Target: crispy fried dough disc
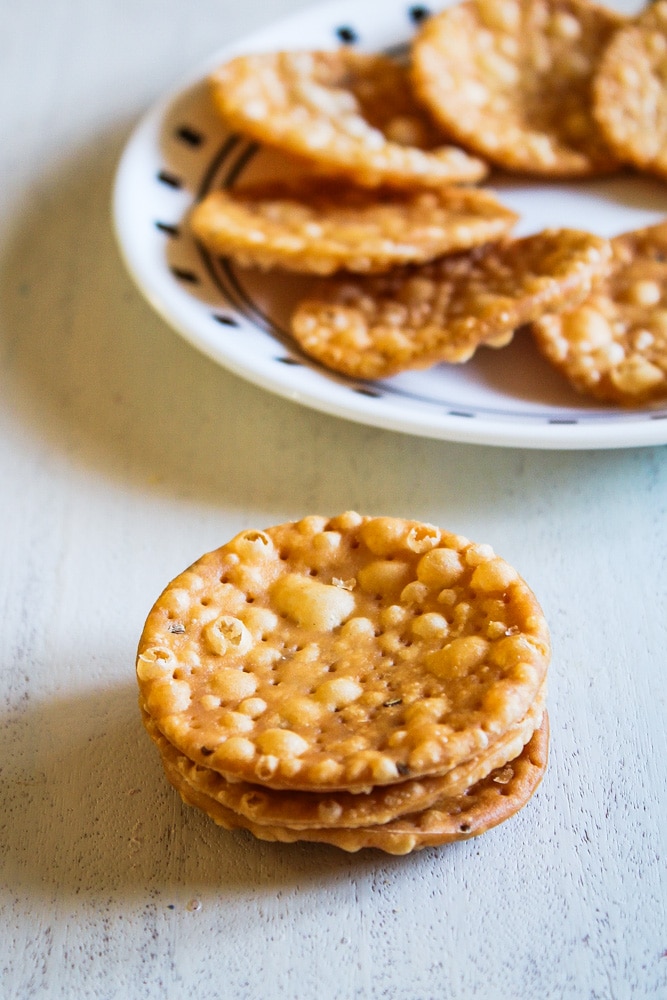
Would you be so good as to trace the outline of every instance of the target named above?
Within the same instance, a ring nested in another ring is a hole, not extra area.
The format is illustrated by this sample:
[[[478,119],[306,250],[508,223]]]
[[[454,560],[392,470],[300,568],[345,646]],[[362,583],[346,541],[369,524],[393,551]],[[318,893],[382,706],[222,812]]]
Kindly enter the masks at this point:
[[[611,271],[586,301],[577,308],[555,316],[545,316],[530,328],[542,353],[571,383],[577,390],[601,400],[626,405],[636,405],[667,397],[667,221],[658,225],[616,236],[611,242],[613,254]]]
[[[408,814],[390,822],[353,829],[326,828],[295,829],[285,826],[259,824],[231,810],[189,783],[170,762],[163,760],[166,775],[186,803],[204,811],[219,825],[227,829],[248,829],[257,839],[289,843],[304,841],[330,844],[349,852],[355,852],[364,848],[375,848],[394,855],[404,855],[413,851],[479,836],[512,816],[527,803],[541,782],[547,765],[549,732],[546,712],[541,725],[517,758],[492,772],[459,796],[442,798],[421,812]]]
[[[381,272],[400,264],[426,262],[440,255],[468,248],[502,237],[519,218],[487,191],[452,187],[411,192],[385,189],[371,191],[325,179],[302,178],[298,183],[272,182],[213,192],[196,206],[191,216],[191,229],[205,246],[217,254],[232,257],[241,265],[265,268],[280,267],[298,272],[328,274],[341,270],[356,272]]]
[[[406,70],[388,57],[343,48],[332,51],[293,51],[244,55],[234,58],[210,77],[214,102],[228,125],[263,143],[295,155],[332,174],[345,176],[362,185],[428,186],[481,180],[487,173],[486,164],[451,145],[447,146],[427,113],[413,98]]]
[[[150,717],[143,713],[144,723],[165,764],[178,771],[191,787],[255,823],[301,829],[323,827],[348,829],[388,822],[406,813],[420,811],[444,796],[450,797],[461,794],[471,786],[519,755],[541,723],[544,710],[545,690],[544,685],[524,719],[499,737],[484,751],[442,776],[408,779],[395,785],[375,787],[366,792],[354,794],[349,792],[325,793],[302,791],[276,790],[242,781],[229,782],[215,771],[193,762],[175,749],[159,731]]]
[[[137,670],[141,705],[167,740],[188,758],[225,776],[277,788],[356,791],[446,772],[472,758],[525,717],[543,685],[550,656],[548,628],[536,598],[521,576],[489,548],[421,522],[347,512],[332,518],[313,516],[262,530],[248,530],[202,558],[169,585],[150,612],[138,647]]]
[[[661,1],[646,6],[636,20],[617,32],[602,56],[594,82],[594,114],[607,142],[621,161],[667,178],[667,2]]]
[[[386,275],[335,279],[325,283],[298,305],[292,318],[292,333],[305,352],[328,367],[352,377],[371,379],[387,377],[403,370],[424,368],[440,362],[460,363],[469,359],[480,345],[499,347],[508,344],[518,326],[587,298],[595,279],[605,272],[611,253],[608,241],[586,233],[570,230],[547,230],[525,239],[506,240],[442,259],[418,268],[399,269]]]
[[[624,19],[603,7],[581,0],[465,0],[428,19],[412,43],[414,89],[449,135],[472,151],[505,169],[550,177],[590,176],[615,170],[618,165],[591,113],[591,82],[601,52]]]

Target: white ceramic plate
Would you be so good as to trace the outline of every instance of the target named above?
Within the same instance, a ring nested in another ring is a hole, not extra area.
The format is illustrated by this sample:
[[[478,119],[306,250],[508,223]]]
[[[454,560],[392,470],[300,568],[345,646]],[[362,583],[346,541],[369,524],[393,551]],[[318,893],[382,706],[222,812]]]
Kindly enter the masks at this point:
[[[375,50],[397,50],[406,44],[419,21],[442,2],[424,6],[396,0],[335,0],[308,8],[217,53],[190,78],[149,112],[131,137],[119,165],[114,192],[114,222],[124,260],[138,286],[159,314],[191,343],[235,374],[300,404],[358,422],[417,435],[481,444],[560,449],[611,448],[667,443],[667,407],[627,411],[597,406],[576,395],[537,353],[529,338],[518,334],[511,346],[501,350],[481,349],[466,366],[439,366],[425,372],[408,373],[380,382],[360,382],[333,375],[304,357],[287,333],[288,307],[305,282],[298,277],[253,274],[203,252],[189,234],[186,217],[191,206],[209,190],[277,168],[268,152],[224,131],[210,104],[204,80],[210,69],[241,52],[290,48],[323,48],[345,43]],[[545,184],[494,177],[492,183],[505,203],[522,214],[517,236],[551,225],[581,227],[605,236],[656,222],[667,215],[667,184],[629,176],[584,183]]]

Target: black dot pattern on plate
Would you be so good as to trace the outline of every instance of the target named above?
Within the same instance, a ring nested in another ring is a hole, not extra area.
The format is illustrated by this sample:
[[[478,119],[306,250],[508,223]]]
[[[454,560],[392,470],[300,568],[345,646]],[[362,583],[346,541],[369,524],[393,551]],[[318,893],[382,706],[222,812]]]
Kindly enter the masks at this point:
[[[410,20],[416,24],[419,24],[425,20],[430,16],[431,12],[427,7],[419,5],[409,7],[408,13]]]
[[[350,26],[345,25],[337,28],[335,33],[339,40],[345,44],[355,44],[359,39],[358,33]]]

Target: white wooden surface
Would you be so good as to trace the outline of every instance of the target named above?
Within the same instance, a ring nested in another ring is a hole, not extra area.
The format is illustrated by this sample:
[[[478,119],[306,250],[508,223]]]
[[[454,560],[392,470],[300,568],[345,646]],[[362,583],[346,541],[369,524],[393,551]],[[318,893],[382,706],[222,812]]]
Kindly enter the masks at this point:
[[[303,410],[239,381],[185,345],[146,306],[121,267],[109,224],[110,184],[123,143],[141,112],[213,48],[301,4],[296,0],[36,0],[6,3],[0,9],[0,211],[0,617],[1,623],[0,997],[5,998],[283,998],[420,1000],[667,997],[665,708],[667,501],[667,448],[591,453],[523,452],[409,439]],[[521,815],[478,840],[401,859],[308,846],[276,847],[222,831],[181,803],[167,785],[138,718],[133,670],[135,645],[146,613],[163,585],[192,560],[246,526],[261,526],[310,512],[334,513],[347,508],[424,518],[491,544],[526,575],[542,602],[553,629],[551,766],[540,790]]]

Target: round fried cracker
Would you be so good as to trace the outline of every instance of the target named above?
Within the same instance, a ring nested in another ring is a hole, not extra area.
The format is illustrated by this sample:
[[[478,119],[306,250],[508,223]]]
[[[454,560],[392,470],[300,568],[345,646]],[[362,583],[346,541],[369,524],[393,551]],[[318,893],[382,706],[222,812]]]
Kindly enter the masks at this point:
[[[345,176],[362,185],[428,186],[481,180],[489,170],[482,161],[444,142],[427,112],[414,101],[406,69],[386,56],[363,53],[345,47],[331,51],[291,51],[238,56],[218,69],[211,78],[214,103],[229,126],[262,143],[295,155],[328,173]]]
[[[492,163],[509,170],[551,177],[593,176],[619,168],[591,112],[591,83],[600,55],[610,38],[625,19],[604,7],[580,0],[464,0],[427,19],[412,44],[414,90],[453,139]]]
[[[291,332],[304,351],[327,367],[353,377],[371,379],[387,377],[407,369],[425,368],[440,362],[461,363],[468,360],[480,345],[502,347],[511,341],[516,328],[548,312],[555,312],[588,296],[593,281],[606,270],[611,252],[607,240],[574,230],[548,230],[520,240],[505,240],[461,254],[448,256],[418,268],[398,269],[385,275],[336,279],[322,284],[297,306],[291,320]]]
[[[533,324],[531,330],[542,353],[571,383],[577,390],[603,401],[631,406],[667,397],[667,221],[657,225],[617,236],[611,242],[613,255],[610,273],[596,287],[593,294],[580,306],[556,316],[548,315]]]
[[[607,142],[621,161],[667,178],[667,2],[661,0],[645,7],[635,20],[617,32],[600,61],[593,87],[593,111]]]
[[[404,814],[422,810],[444,796],[450,797],[461,794],[471,786],[519,755],[541,723],[544,710],[545,693],[543,689],[523,720],[496,739],[488,749],[441,776],[406,780],[394,785],[377,787],[357,794],[347,792],[323,793],[272,789],[242,781],[229,782],[215,771],[194,763],[174,748],[159,731],[150,717],[143,713],[144,723],[165,764],[177,769],[191,787],[257,824],[285,826],[295,830],[321,827],[350,829],[385,823]]]
[[[410,191],[381,189],[370,191],[329,180],[306,178],[290,183],[275,182],[213,192],[195,207],[190,220],[193,233],[214,253],[233,257],[239,264],[267,269],[277,267],[305,273],[330,274],[341,269],[354,272],[381,272],[400,264],[425,262],[443,254],[462,250],[499,238],[510,231],[519,216],[503,206],[491,193],[476,189],[450,188]]]
[[[191,760],[226,776],[278,788],[355,791],[447,771],[477,754],[526,715],[544,681],[550,656],[548,628],[535,596],[516,571],[486,547],[416,521],[345,513],[333,518],[315,516],[258,531],[245,531],[196,563],[167,587],[149,615],[138,648],[137,671],[141,704],[171,744]]]
[[[259,824],[227,808],[188,782],[179,771],[168,762],[163,760],[166,775],[185,803],[201,809],[224,829],[248,829],[257,839],[290,843],[302,841],[330,844],[349,852],[355,852],[364,848],[375,848],[394,855],[405,855],[412,851],[468,839],[481,835],[512,816],[528,802],[541,782],[547,765],[549,732],[546,712],[541,724],[517,758],[494,771],[459,796],[442,798],[423,811],[406,815],[389,823],[348,830],[322,827],[299,830],[284,826]]]

